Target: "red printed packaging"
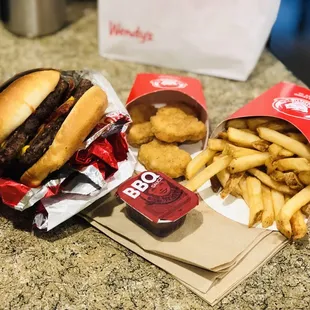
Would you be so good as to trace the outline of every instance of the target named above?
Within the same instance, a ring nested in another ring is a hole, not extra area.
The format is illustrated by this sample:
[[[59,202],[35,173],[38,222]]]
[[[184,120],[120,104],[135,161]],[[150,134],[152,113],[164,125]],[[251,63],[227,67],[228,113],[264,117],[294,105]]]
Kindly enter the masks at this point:
[[[188,212],[198,205],[198,196],[164,174],[146,171],[124,182],[117,190],[117,194],[127,205],[127,214],[136,222],[157,236],[164,237],[172,232],[182,225]]]
[[[258,97],[256,98],[234,113],[227,119],[217,127],[211,135],[213,137],[217,136],[218,132],[223,128],[227,120],[248,117],[267,116],[282,119],[288,121],[301,131],[308,140],[310,140],[310,122],[309,124],[310,116],[310,90],[291,83],[283,82],[277,84]]]
[[[209,124],[207,112],[207,107],[202,86],[199,80],[191,77],[188,77],[172,75],[142,73],[137,75],[126,103],[126,107],[129,108],[134,105],[142,103],[146,105],[160,105],[179,102],[185,103],[194,109],[197,113],[199,119],[206,124],[207,129],[207,133],[206,137],[208,137]]]
[[[287,121],[293,125],[310,141],[310,90],[291,83],[282,82],[277,84],[238,110],[220,124],[218,126],[211,135],[211,139],[217,137],[219,133],[223,131],[228,120],[251,117],[272,117]],[[243,200],[230,197],[229,204],[218,195],[213,193],[209,183],[202,186],[199,190],[200,194],[204,197],[204,201],[213,209],[219,213],[233,220],[243,224],[248,225],[249,213],[249,208]],[[278,230],[275,223],[266,229],[271,230]],[[262,228],[261,223],[257,227]]]

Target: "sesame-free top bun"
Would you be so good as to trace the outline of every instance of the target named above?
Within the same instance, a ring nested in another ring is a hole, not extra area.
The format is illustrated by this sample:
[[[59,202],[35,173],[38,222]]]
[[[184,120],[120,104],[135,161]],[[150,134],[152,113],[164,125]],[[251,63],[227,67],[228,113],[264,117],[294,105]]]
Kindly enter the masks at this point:
[[[99,86],[93,86],[83,94],[83,95],[74,106],[57,133],[53,142],[44,155],[31,167],[22,175],[21,182],[31,187],[38,187],[44,179],[51,173],[57,170],[65,164],[79,148],[90,133],[103,116],[108,105],[106,93]]]
[[[46,70],[44,71],[39,71],[31,73],[19,78],[12,83],[0,93],[0,144],[34,112],[44,99],[54,90],[58,83],[60,78],[60,72],[53,70]]]

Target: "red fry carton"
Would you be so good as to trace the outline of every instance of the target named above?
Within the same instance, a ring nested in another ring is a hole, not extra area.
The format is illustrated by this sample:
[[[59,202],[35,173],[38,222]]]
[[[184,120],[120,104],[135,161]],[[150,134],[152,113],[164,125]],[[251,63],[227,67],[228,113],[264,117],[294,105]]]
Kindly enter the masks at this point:
[[[134,83],[126,103],[126,107],[141,103],[146,104],[166,104],[180,102],[187,104],[193,108],[197,113],[199,119],[206,124],[207,130],[207,138],[208,136],[209,124],[208,120],[206,100],[205,99],[202,86],[199,80],[191,77],[178,76],[174,75],[153,74],[147,73],[142,73],[137,75]]]
[[[234,113],[227,119],[217,127],[211,135],[211,137],[215,137],[223,128],[227,120],[248,117],[266,116],[273,117],[285,120],[289,122],[299,129],[308,140],[310,140],[310,122],[309,124],[310,116],[310,90],[296,85],[292,83],[282,82],[277,84],[258,97],[251,101]]]
[[[198,196],[172,179],[161,173],[146,171],[124,182],[117,190],[117,196],[121,198],[127,205],[127,215],[140,225],[156,235],[162,237],[168,235],[182,225],[188,212],[198,205],[199,201]]]
[[[240,118],[265,116],[278,118],[289,122],[302,132],[305,137],[310,141],[310,90],[291,83],[282,82],[277,84],[258,97],[251,101],[234,113],[224,121],[212,132],[211,137],[216,137],[224,128],[227,120]],[[224,200],[212,191],[210,183],[207,183],[198,190],[201,196],[210,207],[219,213],[229,218],[247,226],[249,217],[249,209],[243,200],[231,196]],[[278,230],[275,223],[266,229],[271,230]],[[256,227],[262,228],[261,223]]]

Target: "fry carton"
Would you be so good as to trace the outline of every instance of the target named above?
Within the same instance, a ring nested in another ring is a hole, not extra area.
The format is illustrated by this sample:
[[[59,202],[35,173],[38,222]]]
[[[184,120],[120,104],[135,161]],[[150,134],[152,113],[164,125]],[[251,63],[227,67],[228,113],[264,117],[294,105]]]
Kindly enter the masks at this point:
[[[291,83],[281,82],[270,89],[241,108],[217,126],[209,138],[216,138],[226,127],[227,121],[251,117],[271,117],[286,121],[292,124],[292,131],[298,129],[305,137],[309,142],[310,138],[310,128],[309,124],[310,116],[310,90]],[[228,196],[225,200],[221,199],[220,195],[216,194],[212,191],[210,182],[208,182],[198,190],[200,195],[207,204],[213,209],[223,215],[233,220],[243,224],[248,225],[249,217],[249,209],[243,199],[236,198],[232,196]],[[275,224],[267,228],[273,230],[278,230]],[[307,147],[305,144],[304,148],[307,153]],[[257,226],[262,227],[261,224]]]

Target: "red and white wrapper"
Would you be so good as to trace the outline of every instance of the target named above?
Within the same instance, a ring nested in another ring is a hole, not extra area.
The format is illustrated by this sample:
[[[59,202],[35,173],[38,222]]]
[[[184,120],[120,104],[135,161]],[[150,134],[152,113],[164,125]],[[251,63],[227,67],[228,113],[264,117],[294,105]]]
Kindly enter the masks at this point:
[[[108,105],[105,116],[85,142],[83,148],[76,152],[69,162],[58,172],[53,174],[44,184],[37,188],[30,188],[13,180],[0,178],[0,193],[3,203],[17,210],[22,211],[37,204],[37,213],[34,220],[34,225],[39,229],[50,230],[79,212],[111,191],[131,176],[134,170],[135,160],[129,151],[125,136],[125,132],[131,120],[126,110],[109,82],[99,72],[87,71],[79,71],[79,75],[90,80],[96,85],[100,86],[106,93],[108,98]]]
[[[196,143],[190,144],[182,144],[178,147],[188,152],[192,156],[201,151],[204,147],[206,145],[209,133],[209,123],[207,111],[207,104],[205,99],[201,82],[195,78],[183,76],[159,74],[143,73],[137,75],[126,103],[127,107],[142,103],[146,105],[152,105],[158,108],[165,106],[167,104],[181,102],[188,105],[198,112],[198,117],[206,126],[206,138]],[[142,172],[146,170],[144,166],[138,162],[135,168],[136,172]],[[132,153],[137,157],[138,153],[138,149],[130,146]]]
[[[248,117],[269,116],[288,121],[301,131],[310,142],[310,90],[291,83],[282,82],[277,84],[258,97],[253,100],[237,111],[217,126],[211,135],[211,138],[217,137],[218,133],[224,130],[227,120]],[[217,194],[212,191],[210,182],[208,182],[198,190],[200,195],[210,207],[219,213],[233,220],[246,225],[248,224],[249,210],[243,199],[236,198],[230,195],[224,200]],[[265,229],[272,230],[277,230],[276,224]],[[256,227],[262,228],[260,224]]]

